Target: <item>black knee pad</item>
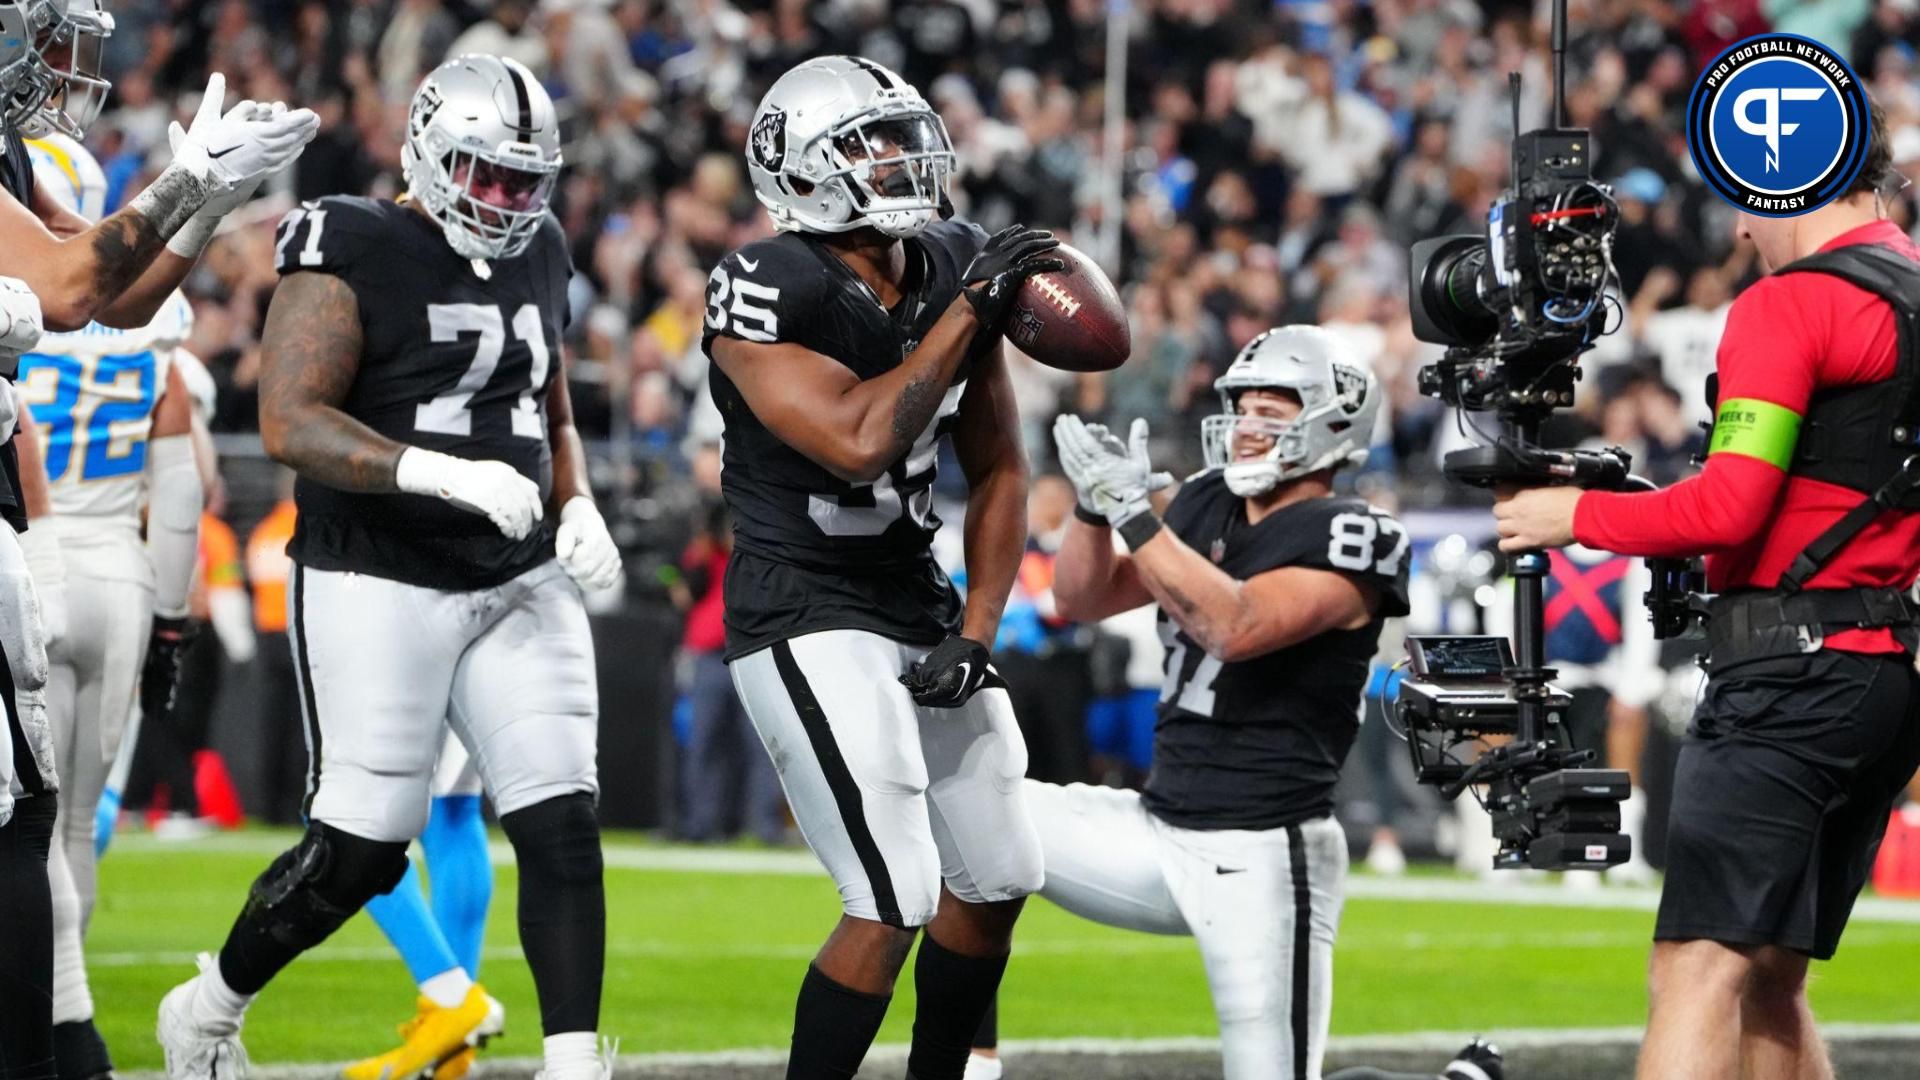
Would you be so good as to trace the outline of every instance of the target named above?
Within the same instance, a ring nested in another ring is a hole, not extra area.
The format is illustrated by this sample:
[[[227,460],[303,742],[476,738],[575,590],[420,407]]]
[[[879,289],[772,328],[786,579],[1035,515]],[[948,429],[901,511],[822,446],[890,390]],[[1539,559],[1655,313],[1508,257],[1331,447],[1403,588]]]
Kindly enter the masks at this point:
[[[322,823],[313,823],[298,845],[279,856],[253,884],[244,917],[265,926],[275,940],[300,951],[318,945],[373,897],[390,892],[407,871],[407,843],[368,840],[348,834]]]
[[[515,850],[516,860],[522,878],[557,883],[575,884],[600,881],[603,869],[598,824],[592,795],[582,792],[554,798],[503,816],[500,822]]]

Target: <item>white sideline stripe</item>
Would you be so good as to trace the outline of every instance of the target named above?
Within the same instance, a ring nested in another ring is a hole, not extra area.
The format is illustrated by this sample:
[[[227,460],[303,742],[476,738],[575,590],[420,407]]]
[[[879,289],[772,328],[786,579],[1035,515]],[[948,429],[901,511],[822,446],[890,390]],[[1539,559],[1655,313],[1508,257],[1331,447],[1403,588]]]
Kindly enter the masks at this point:
[[[1457,1050],[1475,1037],[1490,1037],[1502,1049],[1637,1046],[1644,1030],[1635,1026],[1580,1029],[1521,1029],[1493,1032],[1428,1032],[1359,1036],[1334,1036],[1327,1047],[1334,1055],[1394,1052],[1446,1054]],[[1122,1057],[1172,1053],[1217,1053],[1219,1040],[1208,1037],[1125,1039],[1084,1037],[1034,1040],[1006,1040],[1001,1045],[1010,1057],[1023,1054],[1097,1054]],[[758,1048],[714,1052],[621,1054],[616,1063],[619,1068],[778,1066],[786,1061],[786,1048]],[[1920,1024],[1865,1024],[1833,1023],[1821,1025],[1821,1032],[1830,1042],[1920,1040]],[[339,1065],[284,1065],[263,1067],[254,1062],[248,1074],[256,1080],[338,1080]],[[531,1075],[544,1066],[540,1057],[482,1058],[470,1075],[481,1078]],[[866,1064],[885,1067],[904,1062],[908,1048],[903,1044],[875,1045]],[[121,1072],[122,1080],[166,1080],[162,1072]]]
[[[1651,911],[1657,909],[1659,889],[1648,887],[1609,887],[1586,890],[1569,890],[1556,882],[1538,884],[1435,878],[1385,878],[1355,874],[1347,879],[1347,894],[1350,898],[1612,910]],[[825,871],[807,851],[758,851],[685,847],[639,848],[615,844],[603,850],[607,868],[637,871],[822,877]],[[211,836],[192,842],[165,842],[138,835],[116,841],[127,850],[145,853],[194,851],[277,856],[286,846],[283,840],[260,834],[241,833]],[[1920,924],[1920,901],[1870,897],[1857,901],[1850,922]],[[497,865],[512,865],[512,847],[501,842],[490,844],[490,860]]]

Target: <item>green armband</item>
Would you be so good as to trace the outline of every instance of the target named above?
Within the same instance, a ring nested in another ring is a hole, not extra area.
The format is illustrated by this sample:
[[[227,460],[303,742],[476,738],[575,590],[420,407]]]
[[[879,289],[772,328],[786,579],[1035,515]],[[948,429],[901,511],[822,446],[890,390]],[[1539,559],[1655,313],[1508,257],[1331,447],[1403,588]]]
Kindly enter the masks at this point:
[[[1730,399],[1720,403],[1708,451],[1709,456],[1725,452],[1736,453],[1763,461],[1784,471],[1789,469],[1803,416],[1788,408],[1760,399]]]

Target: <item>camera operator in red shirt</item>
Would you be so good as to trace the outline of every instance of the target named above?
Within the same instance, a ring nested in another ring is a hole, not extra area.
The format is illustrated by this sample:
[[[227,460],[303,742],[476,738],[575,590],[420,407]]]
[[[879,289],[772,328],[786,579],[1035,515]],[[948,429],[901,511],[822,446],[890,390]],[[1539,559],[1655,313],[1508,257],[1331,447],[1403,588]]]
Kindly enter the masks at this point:
[[[1893,803],[1920,761],[1920,677],[1914,672],[1915,612],[1904,592],[1920,574],[1920,446],[1920,252],[1884,214],[1879,193],[1893,177],[1885,117],[1875,104],[1866,164],[1841,198],[1789,219],[1740,215],[1739,235],[1751,237],[1768,275],[1734,301],[1718,352],[1716,421],[1703,473],[1659,492],[1628,494],[1545,487],[1503,493],[1495,505],[1503,551],[1571,544],[1640,556],[1707,556],[1710,678],[1679,756],[1670,826],[1669,859],[1650,968],[1651,1017],[1637,1073],[1641,1080],[1832,1077],[1804,992],[1808,960],[1831,958],[1872,863]]]

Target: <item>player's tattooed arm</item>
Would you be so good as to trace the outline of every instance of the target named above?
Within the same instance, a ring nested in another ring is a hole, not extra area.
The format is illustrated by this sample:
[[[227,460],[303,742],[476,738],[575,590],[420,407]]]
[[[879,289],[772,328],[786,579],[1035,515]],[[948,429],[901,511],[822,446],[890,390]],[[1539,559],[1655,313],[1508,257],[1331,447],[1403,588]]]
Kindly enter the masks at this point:
[[[0,245],[11,253],[10,263],[40,298],[48,330],[74,331],[97,319],[113,327],[144,326],[191,268],[191,262],[165,252],[165,243],[207,199],[206,182],[176,169],[165,174],[126,207],[97,224],[77,232],[70,214],[38,214],[9,195],[0,198]]]
[[[896,369],[864,381],[843,363],[794,343],[754,343],[722,335],[713,340],[711,357],[739,390],[755,416],[782,441],[842,479],[852,483],[871,483],[903,456],[931,422],[980,325],[965,300],[957,300]]]
[[[1330,630],[1359,628],[1370,620],[1380,604],[1377,591],[1341,573],[1305,567],[1280,567],[1241,581],[1230,576],[1165,528],[1133,552],[1131,560],[1141,579],[1168,617],[1213,658],[1230,662],[1246,660],[1285,648]]]
[[[262,335],[262,359],[259,383],[261,435],[268,455],[311,480],[344,491],[387,493],[398,491],[394,470],[405,445],[377,433],[340,409],[357,373],[363,341],[356,297],[345,281],[331,275],[306,272],[283,277],[273,296]]]
[[[953,448],[970,486],[963,536],[968,585],[961,635],[990,647],[995,639],[1004,607],[1024,554],[1027,531],[1026,505],[1029,477],[1013,390],[1007,372],[1003,348],[997,345],[978,361],[960,402],[953,432]]]

